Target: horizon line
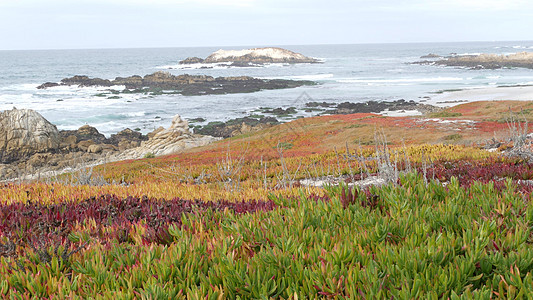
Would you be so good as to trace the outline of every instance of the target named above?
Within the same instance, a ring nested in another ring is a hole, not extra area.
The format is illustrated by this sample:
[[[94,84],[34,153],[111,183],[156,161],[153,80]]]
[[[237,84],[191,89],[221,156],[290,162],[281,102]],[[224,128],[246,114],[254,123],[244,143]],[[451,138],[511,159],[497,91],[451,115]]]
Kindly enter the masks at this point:
[[[84,47],[76,48],[41,48],[19,49],[0,49],[0,51],[40,51],[85,50],[109,50],[132,49],[142,49],[185,48],[205,48],[228,47],[276,47],[299,46],[325,46],[332,45],[330,46],[341,45],[373,45],[416,44],[435,44],[458,43],[483,43],[506,42],[533,42],[533,40],[470,40],[468,41],[422,41],[412,42],[372,42],[350,43],[320,43],[298,44],[282,44],[260,45],[228,45],[196,46],[158,46],[136,47],[105,47],[83,48]]]

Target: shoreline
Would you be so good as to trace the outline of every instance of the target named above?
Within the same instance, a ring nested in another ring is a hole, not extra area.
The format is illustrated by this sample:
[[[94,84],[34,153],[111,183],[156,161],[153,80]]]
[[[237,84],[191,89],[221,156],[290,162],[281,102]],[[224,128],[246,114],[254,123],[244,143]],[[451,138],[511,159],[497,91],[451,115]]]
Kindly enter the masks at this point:
[[[516,87],[505,87],[483,88],[458,91],[452,91],[443,93],[431,98],[422,98],[426,101],[408,102],[398,102],[401,104],[410,104],[406,107],[399,108],[395,107],[388,107],[384,108],[377,105],[381,109],[372,113],[381,115],[385,117],[422,117],[432,110],[424,110],[425,107],[430,106],[440,109],[448,108],[462,104],[480,101],[503,101],[508,100],[529,101],[533,101],[533,86],[518,86]],[[19,176],[13,177],[5,177],[1,178],[0,183],[11,183],[19,181],[30,181],[53,177],[61,174],[79,171],[103,164],[131,159],[142,158],[139,154],[135,157],[126,155],[129,150],[124,150],[108,155],[104,155],[97,157],[60,168],[51,168],[44,166],[31,170],[25,168],[20,170]],[[337,111],[322,111],[329,115],[338,115],[356,113],[361,109],[361,103],[347,103],[349,106],[342,109],[338,106],[336,107]],[[231,132],[235,131],[237,135],[253,131],[251,126],[239,123],[237,124],[224,124],[229,127]],[[209,137],[215,139],[222,139],[229,138],[224,136],[216,137],[216,135],[203,133],[203,136]],[[273,126],[283,122],[278,122],[265,127],[259,121],[258,126],[258,130]],[[323,115],[319,113],[305,118],[308,118]],[[376,105],[378,102],[367,101],[366,105],[373,103]],[[311,102],[318,106],[326,103]],[[0,164],[0,166],[7,167],[12,164]],[[391,105],[397,102],[387,102]],[[20,162],[17,162],[12,165],[15,166]],[[83,152],[72,152],[74,153],[84,153]],[[352,105],[356,107],[349,107]],[[195,136],[196,134],[190,133]]]
[[[424,102],[422,103],[444,108],[446,107],[450,107],[465,103],[480,101],[503,101],[507,100],[522,101],[533,101],[533,86],[511,86],[509,87],[487,87],[467,89],[456,91],[450,91],[440,94],[432,96]]]

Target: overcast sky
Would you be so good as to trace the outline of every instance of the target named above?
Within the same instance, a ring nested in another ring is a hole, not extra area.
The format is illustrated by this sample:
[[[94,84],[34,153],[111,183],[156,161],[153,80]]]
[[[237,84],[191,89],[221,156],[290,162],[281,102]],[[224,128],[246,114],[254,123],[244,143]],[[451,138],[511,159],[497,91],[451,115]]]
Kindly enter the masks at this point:
[[[98,48],[161,47],[266,45],[384,43],[399,42],[490,41],[497,40],[533,40],[533,1],[527,0],[46,0],[0,0],[0,49],[53,49]]]

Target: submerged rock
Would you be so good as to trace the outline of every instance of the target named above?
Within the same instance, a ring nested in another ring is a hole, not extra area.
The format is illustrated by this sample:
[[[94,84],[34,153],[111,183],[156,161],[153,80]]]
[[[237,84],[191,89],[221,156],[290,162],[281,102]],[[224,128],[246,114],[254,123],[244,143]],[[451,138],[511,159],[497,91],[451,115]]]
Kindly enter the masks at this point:
[[[232,63],[232,66],[243,67],[254,65],[260,65],[270,63],[288,63],[292,64],[297,63],[319,63],[317,59],[304,56],[304,55],[285,49],[274,47],[267,47],[263,48],[258,48],[239,50],[219,50],[209,55],[205,60],[197,57],[190,57],[179,62],[179,64],[213,63],[225,63],[227,62]]]
[[[12,110],[0,112],[0,162],[5,163],[10,163],[17,160],[28,158],[35,153],[52,152],[58,150],[60,143],[60,138],[59,133],[56,127],[35,111],[30,109],[22,109],[20,110],[14,109]]]

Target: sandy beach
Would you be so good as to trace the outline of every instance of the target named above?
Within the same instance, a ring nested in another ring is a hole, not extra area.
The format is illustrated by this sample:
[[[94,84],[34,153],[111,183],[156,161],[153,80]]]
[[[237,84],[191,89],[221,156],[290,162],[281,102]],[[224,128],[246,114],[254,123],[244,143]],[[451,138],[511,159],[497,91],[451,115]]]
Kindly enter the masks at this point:
[[[445,93],[433,96],[424,103],[442,107],[447,107],[468,102],[498,100],[512,100],[529,101],[533,100],[533,86],[516,86],[514,87],[502,87],[480,88],[470,89]]]

